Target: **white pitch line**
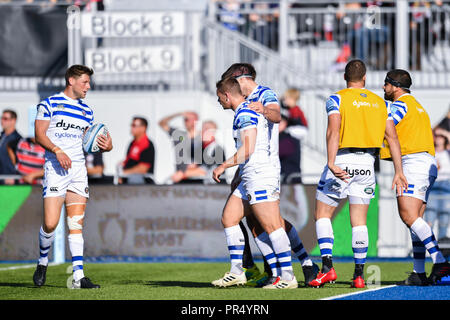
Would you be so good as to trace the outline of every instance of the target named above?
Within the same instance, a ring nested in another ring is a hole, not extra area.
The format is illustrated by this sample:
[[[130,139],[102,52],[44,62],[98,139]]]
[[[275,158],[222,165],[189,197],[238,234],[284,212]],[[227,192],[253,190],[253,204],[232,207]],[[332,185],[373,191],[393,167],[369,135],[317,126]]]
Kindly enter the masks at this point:
[[[319,300],[332,300],[336,299],[350,296],[355,295],[376,291],[389,288],[395,287],[398,285],[391,285],[387,286],[379,287],[362,291],[346,294],[339,295],[325,298]]]
[[[36,264],[27,264],[29,265],[12,266],[10,267],[0,268],[0,271],[14,270],[19,269],[25,269],[29,268],[36,267]],[[48,266],[52,266],[59,265],[59,263],[49,263]]]

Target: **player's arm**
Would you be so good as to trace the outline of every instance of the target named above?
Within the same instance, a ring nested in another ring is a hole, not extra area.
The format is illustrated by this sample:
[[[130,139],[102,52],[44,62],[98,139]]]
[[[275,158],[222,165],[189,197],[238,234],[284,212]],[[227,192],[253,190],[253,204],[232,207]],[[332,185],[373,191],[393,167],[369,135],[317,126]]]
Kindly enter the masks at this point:
[[[253,153],[255,149],[257,130],[255,126],[251,128],[247,128],[240,131],[241,139],[243,142],[240,148],[236,152],[233,156],[226,160],[213,171],[213,178],[216,182],[220,182],[219,176],[227,169],[245,162]]]
[[[326,135],[327,151],[327,165],[328,167],[336,177],[346,182],[349,177],[346,171],[335,165],[335,161],[336,157],[339,147],[340,129],[341,123],[341,117],[339,113],[333,113],[328,116],[328,123]]]
[[[392,159],[394,164],[394,168],[395,172],[392,185],[392,189],[397,188],[397,195],[402,195],[404,190],[407,190],[408,185],[407,180],[403,173],[402,166],[401,152],[401,148],[393,120],[388,119],[386,122],[385,138],[389,146],[390,151]]]
[[[71,166],[71,160],[64,152],[64,151],[54,144],[51,141],[46,134],[50,123],[50,121],[46,120],[41,120],[35,119],[35,136],[36,142],[40,144],[44,148],[49,151],[55,153],[56,157],[62,168],[68,170]]]
[[[29,184],[32,184],[34,180],[41,178],[44,176],[44,169],[40,169],[40,170],[35,171],[23,176],[24,181]]]
[[[249,108],[254,111],[263,114],[264,117],[270,121],[274,123],[278,123],[282,120],[281,119],[280,107],[278,103],[273,103],[267,104],[265,107],[261,102],[257,101],[259,102],[253,102],[249,104]]]
[[[169,132],[170,128],[169,123],[172,119],[183,116],[188,112],[179,112],[165,117],[159,121],[159,125],[164,131]]]

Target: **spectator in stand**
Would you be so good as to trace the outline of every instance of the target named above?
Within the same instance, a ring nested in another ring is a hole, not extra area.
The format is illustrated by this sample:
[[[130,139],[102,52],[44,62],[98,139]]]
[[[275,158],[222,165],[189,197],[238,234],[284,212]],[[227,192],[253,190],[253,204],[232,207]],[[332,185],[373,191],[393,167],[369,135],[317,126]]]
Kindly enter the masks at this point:
[[[27,138],[22,138],[18,140],[11,141],[7,146],[8,154],[17,171],[22,177],[18,182],[20,184],[26,183],[27,184],[36,184],[41,183],[41,179],[44,175],[44,171],[43,166],[45,162],[45,149],[37,143],[34,137]]]
[[[306,136],[307,132],[308,124],[304,113],[298,104],[300,97],[300,91],[294,88],[290,88],[285,91],[282,98],[281,105],[282,108],[287,110],[288,120],[288,128],[289,134],[296,138],[296,139],[301,140]]]
[[[97,153],[91,154],[85,153],[86,164],[88,179],[89,179],[89,183],[105,183],[106,181],[104,178],[104,168],[103,155],[102,151]]]
[[[447,134],[443,134],[446,135],[449,133],[450,133],[450,107],[449,110],[447,113],[446,117],[444,117],[434,129],[439,128],[444,130],[447,131]],[[442,131],[441,132],[442,134]]]
[[[216,123],[211,120],[203,122],[201,134],[202,138],[201,153],[202,151],[202,160],[201,164],[190,164],[184,173],[183,179],[190,179],[201,178],[203,183],[211,184],[216,183],[212,177],[212,172],[217,166],[225,161],[224,149],[218,144],[215,138],[217,127]],[[225,183],[227,181],[221,180]]]
[[[17,114],[14,110],[7,109],[3,110],[1,120],[1,126],[3,130],[0,135],[0,175],[13,175],[17,174],[15,167],[10,158],[8,152],[7,147],[9,143],[16,143],[23,137],[17,132],[16,128]],[[0,184],[14,184],[14,179],[9,179],[1,180],[0,178]]]
[[[300,141],[289,133],[287,129],[289,121],[289,113],[287,109],[281,108],[281,120],[279,124],[279,154],[281,169],[281,183],[301,183],[301,148]]]
[[[176,172],[171,177],[172,183],[178,183],[186,178],[185,173],[187,169],[192,168],[191,164],[197,163],[201,163],[203,159],[195,159],[196,154],[195,150],[200,147],[201,141],[200,135],[196,129],[196,124],[198,120],[198,114],[193,111],[187,111],[170,115],[160,120],[159,124],[162,129],[169,134],[175,147],[176,165]],[[179,117],[183,117],[185,130],[175,128],[169,125],[170,121]]]
[[[438,175],[431,189],[425,213],[425,217],[430,226],[433,228],[436,222],[438,222],[438,231],[436,236],[438,241],[447,237],[447,232],[449,224],[450,214],[450,148],[449,139],[450,137],[444,129],[438,128],[434,129],[435,156],[438,168]]]
[[[238,31],[239,27],[245,23],[245,21],[239,11],[240,5],[237,0],[226,0],[224,3],[219,5],[219,21],[228,29],[234,31]]]
[[[119,183],[137,184],[146,183],[154,184],[154,180],[149,177],[144,177],[144,175],[153,174],[154,172],[155,149],[153,144],[147,136],[146,132],[148,127],[148,122],[145,118],[137,116],[133,118],[131,126],[131,133],[134,139],[130,144],[127,151],[127,155],[125,160],[119,167]]]

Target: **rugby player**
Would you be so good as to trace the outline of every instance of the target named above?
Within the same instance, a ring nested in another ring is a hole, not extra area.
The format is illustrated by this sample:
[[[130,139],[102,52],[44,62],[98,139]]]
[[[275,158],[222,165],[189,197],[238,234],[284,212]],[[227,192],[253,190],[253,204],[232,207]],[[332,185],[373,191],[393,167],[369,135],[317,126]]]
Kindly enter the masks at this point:
[[[444,276],[450,275],[450,265],[446,260],[439,248],[438,243],[430,226],[424,221],[423,217],[429,193],[437,176],[437,164],[434,156],[435,152],[433,136],[429,116],[424,108],[410,92],[412,81],[410,74],[406,71],[401,69],[394,69],[387,73],[383,87],[385,99],[392,102],[390,109],[401,146],[402,162],[404,172],[408,182],[408,189],[402,194],[397,194],[397,202],[400,217],[410,230],[413,249],[413,271],[406,280],[399,283],[403,285],[424,286],[430,284],[434,284]],[[430,255],[433,263],[432,271],[427,279],[425,271],[425,254],[427,250]],[[381,149],[380,158],[385,159],[391,159],[390,142],[385,142],[385,147]]]
[[[244,95],[247,101],[251,102],[248,107],[254,111],[263,114],[268,121],[270,136],[270,159],[273,166],[280,172],[281,167],[279,156],[279,135],[278,124],[281,120],[280,105],[277,96],[274,91],[267,87],[259,85],[255,82],[256,76],[256,70],[251,64],[245,63],[235,63],[228,68],[222,75],[221,79],[233,77],[237,80]],[[263,255],[265,272],[259,275],[259,270],[257,270],[256,275],[248,281],[247,285],[259,286],[276,281],[279,271],[274,258],[268,235],[260,226],[254,216],[249,214],[246,218],[246,222],[252,232],[257,245]],[[312,262],[305,249],[296,229],[289,221],[282,219],[282,224],[288,235],[294,256],[298,258],[301,264],[305,280],[305,285],[315,278],[318,272],[318,266]],[[254,272],[256,266],[251,258],[251,254],[246,231],[241,221],[240,225],[245,237],[244,262],[244,266],[251,267],[246,272],[247,276],[249,270]],[[248,201],[247,195],[243,191],[243,185],[240,179],[239,170],[238,168],[232,183],[232,193],[247,203]]]
[[[65,76],[66,84],[64,91],[49,97],[38,104],[35,125],[35,136],[38,143],[46,149],[45,156],[43,187],[44,217],[39,234],[39,241],[40,257],[33,278],[35,285],[39,287],[45,284],[48,261],[48,254],[55,237],[55,230],[58,225],[63,204],[65,204],[67,216],[67,225],[69,230],[68,239],[69,248],[72,256],[73,272],[72,288],[100,288],[98,284],[93,284],[89,278],[85,277],[83,270],[83,252],[84,242],[82,232],[86,204],[89,196],[87,173],[82,145],[82,140],[85,130],[93,124],[93,110],[82,101],[90,87],[90,80],[93,70],[85,66],[79,65],[74,65],[67,69]],[[99,136],[98,141],[99,148],[104,152],[112,150],[112,139],[108,133],[107,137]]]
[[[217,82],[217,94],[219,102],[225,110],[232,109],[235,113],[233,124],[233,133],[236,143],[236,153],[215,169],[213,173],[214,180],[218,182],[220,177],[226,169],[239,165],[241,179],[251,210],[262,227],[268,235],[275,253],[276,261],[280,264],[281,273],[276,281],[263,287],[267,289],[288,289],[297,288],[298,284],[292,269],[291,256],[291,249],[289,239],[281,223],[281,218],[279,210],[279,178],[280,172],[272,164],[270,158],[270,132],[268,122],[264,116],[253,111],[248,108],[249,102],[245,100],[237,80],[233,78],[227,78]],[[238,224],[246,213],[243,200],[232,193],[227,200],[222,215],[222,223],[224,227],[231,260],[231,270],[225,273],[224,277],[212,282],[215,286],[225,287],[233,285],[245,284],[247,280],[242,264],[242,257],[244,246],[244,236]]]
[[[387,103],[380,97],[365,88],[366,68],[362,60],[353,60],[346,64],[344,78],[348,88],[339,91],[328,98],[326,104],[328,123],[326,136],[327,146],[327,162],[317,187],[315,212],[316,232],[322,259],[322,268],[316,279],[310,282],[310,286],[319,287],[328,282],[334,282],[337,278],[332,262],[332,251],[334,239],[331,219],[340,200],[348,197],[352,230],[352,247],[354,254],[355,268],[351,287],[361,288],[365,287],[364,277],[364,268],[368,247],[368,230],[366,224],[367,214],[370,201],[374,196],[376,184],[374,168],[375,158],[378,154],[385,137],[392,147],[395,172],[392,188],[396,187],[399,194],[407,187],[407,182],[402,170],[400,148],[393,122],[388,112]]]

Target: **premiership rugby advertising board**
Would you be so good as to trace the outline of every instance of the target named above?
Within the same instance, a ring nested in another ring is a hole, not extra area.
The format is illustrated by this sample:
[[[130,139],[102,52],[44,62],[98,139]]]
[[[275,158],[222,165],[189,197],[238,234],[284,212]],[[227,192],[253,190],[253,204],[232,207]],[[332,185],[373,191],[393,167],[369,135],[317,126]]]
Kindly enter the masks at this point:
[[[85,258],[119,257],[225,258],[229,255],[221,222],[221,213],[230,189],[224,185],[191,185],[155,186],[114,186],[92,185],[86,211],[85,226],[83,230],[85,242]],[[0,200],[2,204],[0,211],[0,261],[35,260],[38,254],[38,234],[42,219],[42,191],[41,187],[19,186],[0,186]],[[290,185],[283,185],[281,195],[281,211],[284,217],[295,226],[308,252],[314,251],[316,244],[315,228],[313,219],[314,199],[316,186]],[[348,236],[351,232],[350,225],[343,216],[349,216],[342,204],[340,210],[333,222],[335,229],[335,244],[340,256],[352,256],[351,243],[347,246]],[[369,232],[376,237],[378,225],[371,225],[377,218],[376,201],[371,201],[375,206],[372,212],[374,216],[369,222]],[[252,251],[259,256],[259,251],[251,240]],[[374,247],[377,239],[370,238],[370,242]],[[66,245],[66,259],[71,259]],[[376,255],[376,247],[371,252],[370,256]],[[342,221],[336,226],[334,221]],[[337,242],[343,243],[342,247]]]

